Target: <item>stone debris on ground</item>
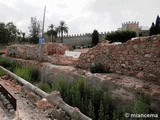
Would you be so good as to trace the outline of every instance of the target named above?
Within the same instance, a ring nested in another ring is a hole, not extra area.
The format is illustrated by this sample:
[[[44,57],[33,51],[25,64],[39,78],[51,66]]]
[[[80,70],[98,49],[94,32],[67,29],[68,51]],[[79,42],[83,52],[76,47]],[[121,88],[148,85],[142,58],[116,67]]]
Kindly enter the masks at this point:
[[[17,44],[11,45],[7,47],[6,57],[12,57],[25,59],[34,60],[38,60],[42,59],[43,61],[48,62],[55,64],[68,65],[74,65],[74,64],[77,60],[78,59],[71,56],[65,56],[65,51],[71,49],[71,47],[67,45],[63,44],[53,43],[46,43],[42,45],[42,50],[40,45],[31,45],[23,44],[25,45]],[[41,53],[43,54],[40,54]]]
[[[42,46],[42,50],[43,58],[44,62],[38,62],[40,55],[39,53],[41,53],[39,44],[35,46],[31,45],[13,45],[8,47],[7,50],[6,56],[11,57],[24,64],[36,66],[47,80],[51,80],[60,74],[64,74],[66,76],[70,76],[75,75],[80,76],[80,75],[84,76],[87,80],[91,79],[92,85],[97,85],[100,83],[107,82],[108,88],[111,92],[118,95],[122,100],[126,99],[133,100],[136,92],[141,92],[146,94],[153,100],[157,102],[160,98],[160,88],[159,84],[160,78],[160,35],[153,35],[155,36],[143,37],[138,37],[134,39],[130,40],[125,43],[121,44],[109,44],[104,42],[100,43],[94,47],[81,51],[80,57],[78,58],[69,57],[64,55],[65,50],[68,50],[62,44],[48,43]],[[105,68],[109,69],[112,73],[108,74],[101,74],[97,73],[93,74],[88,71],[87,72],[88,68],[94,63],[98,63],[102,64]],[[35,105],[40,108],[44,108],[43,104],[45,100],[34,102],[40,99],[32,96],[36,96],[31,92],[26,96],[28,96]],[[53,111],[57,116],[60,110],[57,107],[58,111]],[[9,82],[4,84],[8,87]],[[50,110],[51,105],[48,105],[48,106]],[[128,77],[132,75],[134,77]]]
[[[160,42],[160,35],[152,35],[154,36],[142,37],[138,37],[133,40],[129,40],[125,43],[117,45],[113,44],[104,43],[102,42],[90,49],[85,53],[81,53],[80,57],[79,58],[77,62],[76,60],[76,66],[80,68],[85,69],[89,68],[93,63],[99,63],[105,67],[107,70],[109,67],[109,70],[115,73],[133,76],[148,80],[159,81],[160,79],[160,46],[159,48]]]
[[[54,105],[48,102],[45,98],[41,98],[34,93],[30,91],[26,88],[20,85],[14,80],[11,78],[7,76],[4,76],[0,78],[0,84],[3,86],[16,98],[17,102],[17,112],[16,110],[14,114],[9,114],[4,108],[0,100],[0,120],[56,120],[54,119],[61,120],[68,120],[69,118],[65,113]]]
[[[121,44],[110,44],[106,42],[102,42],[92,48],[80,50],[75,52],[81,52],[80,56],[79,58],[75,58],[67,56],[64,55],[65,51],[71,49],[71,46],[68,46],[64,44],[52,43],[46,43],[41,46],[42,45],[19,45],[19,44],[8,46],[7,49],[6,56],[19,58],[23,59],[34,60],[39,60],[41,59],[47,62],[58,65],[66,65],[75,66],[80,68],[85,69],[89,68],[93,63],[98,63],[102,64],[105,68],[115,73],[128,75],[138,77],[142,79],[145,79],[160,80],[160,46],[159,48],[160,40],[160,35],[152,35],[154,36],[142,37],[138,37],[131,40],[129,40],[125,43]]]

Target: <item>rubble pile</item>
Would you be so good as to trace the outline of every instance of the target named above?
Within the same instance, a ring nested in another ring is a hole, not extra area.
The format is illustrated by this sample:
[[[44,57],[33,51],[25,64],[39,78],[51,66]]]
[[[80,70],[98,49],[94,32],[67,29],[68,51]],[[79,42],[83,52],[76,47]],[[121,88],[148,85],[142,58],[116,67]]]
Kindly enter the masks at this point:
[[[52,64],[65,65],[73,65],[74,63],[77,59],[73,58],[74,57],[69,57],[64,55],[65,51],[70,49],[71,47],[67,45],[63,44],[53,43],[46,43],[42,45],[35,45],[19,44],[11,45],[7,47],[6,57],[12,57],[25,59],[30,60],[41,60],[47,62],[54,63]]]
[[[130,40],[125,43],[116,45],[117,44],[100,43],[96,46],[90,49],[87,53],[83,53],[81,54],[79,59],[76,63],[76,66],[80,68],[88,68],[94,63],[99,63],[103,65],[106,68],[115,73],[118,73],[126,75],[130,75],[138,77],[143,79],[156,80],[160,80],[160,35],[154,35],[156,36],[142,37],[135,38],[131,40]]]

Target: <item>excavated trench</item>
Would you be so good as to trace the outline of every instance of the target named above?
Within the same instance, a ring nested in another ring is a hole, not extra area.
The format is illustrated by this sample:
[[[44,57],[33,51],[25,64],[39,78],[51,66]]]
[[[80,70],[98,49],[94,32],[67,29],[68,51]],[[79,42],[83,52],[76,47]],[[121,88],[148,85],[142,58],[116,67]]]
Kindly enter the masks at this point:
[[[40,116],[38,115],[42,113],[34,114],[36,113],[35,112],[31,113],[30,112],[34,110],[27,111],[23,111],[20,113],[25,113],[27,114],[30,113],[29,116],[31,118],[26,118],[28,119],[32,120],[37,114],[38,116],[36,119],[44,120],[48,120],[45,118],[43,118],[48,116],[50,119],[54,119],[55,116],[57,118],[55,119],[63,120],[67,120],[76,115],[79,119],[88,120],[92,120],[89,117],[80,112],[80,110],[74,107],[69,106],[67,103],[65,103],[61,97],[59,92],[57,91],[55,91],[49,94],[43,91],[37,87],[33,85],[27,81],[11,72],[1,66],[0,67],[1,71],[2,70],[8,75],[16,80],[17,82],[25,87],[24,89],[26,91],[25,89],[30,90],[30,92],[25,93],[25,97],[26,95],[30,98],[27,98],[32,102],[33,102],[32,104],[36,105],[38,107],[40,103],[40,107],[42,102],[43,105],[44,103],[43,111],[41,112],[45,112],[51,109],[48,109],[48,101],[50,102],[49,107],[49,108],[53,108],[52,105],[54,105],[54,109],[51,111],[45,116]],[[41,102],[39,102],[40,100],[37,96],[38,94],[40,98],[41,97],[44,98]],[[7,85],[6,87],[4,83],[3,85],[7,90]],[[12,88],[15,90],[15,87],[18,85],[16,85]],[[20,111],[16,110],[18,113],[17,115],[19,115],[19,112]],[[11,90],[8,88],[9,90],[7,91],[12,91],[13,93],[13,90]],[[23,104],[22,102],[21,106],[25,106]],[[8,80],[7,83],[5,84],[8,84]],[[26,117],[26,115],[25,114],[25,119]],[[26,103],[29,104],[29,102]],[[18,103],[17,103],[18,105],[20,104]],[[12,85],[11,83],[10,86]],[[30,116],[33,115],[32,117]],[[70,117],[67,116],[69,115]],[[14,94],[16,94],[15,92]],[[19,94],[18,92],[17,94]],[[36,93],[37,95],[35,95]],[[20,99],[21,101],[21,98]]]
[[[114,103],[121,107],[130,107],[136,96],[136,93],[140,93],[139,92],[143,93],[148,96],[148,97],[151,101],[153,109],[154,108],[159,108],[160,96],[160,86],[152,81],[147,81],[140,79],[134,78],[136,77],[125,76],[117,74],[112,73],[108,74],[98,74],[100,73],[91,74],[89,71],[78,69],[74,67],[70,66],[66,66],[54,65],[50,63],[45,62],[43,63],[33,60],[28,60],[12,58],[8,58],[11,59],[13,59],[22,64],[25,65],[32,66],[30,65],[37,67],[40,72],[40,75],[41,79],[42,79],[49,82],[56,82],[60,76],[66,76],[64,77],[73,80],[78,77],[83,77],[91,86],[96,87],[101,87],[104,85],[106,85],[107,86],[109,91],[113,94],[113,96],[117,102]]]

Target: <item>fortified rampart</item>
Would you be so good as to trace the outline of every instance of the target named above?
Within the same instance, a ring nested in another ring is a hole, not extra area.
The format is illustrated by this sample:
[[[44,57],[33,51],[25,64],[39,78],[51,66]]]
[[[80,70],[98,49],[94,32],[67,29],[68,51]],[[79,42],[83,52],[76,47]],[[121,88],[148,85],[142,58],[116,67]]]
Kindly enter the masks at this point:
[[[100,43],[96,46],[92,48],[86,53],[82,53],[76,65],[78,67],[87,69],[88,68],[93,64],[95,63],[99,63],[108,68],[113,72],[122,74],[126,75],[130,75],[140,77],[140,78],[153,80],[160,81],[160,35],[156,35],[158,36],[143,37],[135,38],[126,42],[122,44],[116,45],[105,43]]]
[[[88,46],[86,45],[91,45],[92,41],[92,34],[91,33],[87,33],[85,34],[79,34],[69,35],[65,35],[63,38],[63,43],[69,45],[78,46],[84,45]],[[99,35],[99,40],[102,41],[105,39],[106,32],[105,34],[105,32],[101,32]],[[47,42],[51,42],[51,38],[46,36],[45,41]],[[61,43],[61,38],[59,37],[57,37],[56,41],[57,43]]]

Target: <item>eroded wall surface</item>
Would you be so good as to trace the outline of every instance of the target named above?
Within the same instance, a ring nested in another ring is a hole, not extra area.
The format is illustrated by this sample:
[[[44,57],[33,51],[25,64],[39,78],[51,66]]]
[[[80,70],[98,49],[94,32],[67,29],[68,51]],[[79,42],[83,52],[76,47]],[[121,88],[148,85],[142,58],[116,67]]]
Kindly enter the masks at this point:
[[[62,44],[54,43],[45,43],[47,44],[39,45],[41,44],[35,45],[18,44],[17,44],[9,46],[7,48],[6,56],[9,57],[21,58],[22,59],[33,60],[47,62],[60,65],[73,65],[73,62],[76,61],[74,58],[66,56],[64,56],[65,52],[65,51],[70,49],[70,46]]]
[[[160,81],[160,35],[156,35],[158,36],[143,37],[135,38],[125,43],[117,45],[113,45],[106,43],[100,43],[96,46],[92,48],[86,53],[82,53],[76,65],[77,67],[84,68],[89,68],[92,64],[96,63],[100,63],[107,68],[108,68],[113,72],[120,73],[126,75],[131,75],[146,79],[155,80],[156,80]]]
[[[38,44],[37,45],[23,44],[17,44],[11,45],[7,47],[7,51],[6,55],[12,57],[24,58],[24,59],[28,58],[29,59],[38,59],[39,55],[39,53],[41,53],[45,55],[46,55],[62,54],[62,56],[65,52],[65,51],[70,49],[70,46],[64,45],[65,44],[51,43],[47,43],[42,45]]]
[[[112,72],[126,75],[130,75],[145,79],[160,81],[160,35],[155,35],[157,36],[143,37],[135,38],[126,42],[126,43],[116,45],[114,44],[109,44],[104,42],[100,43],[96,46],[90,49],[89,49],[87,53],[81,53],[80,58],[79,56],[78,61],[70,57],[63,55],[68,48],[67,46],[61,44],[55,43],[48,43],[41,46],[42,45],[12,45],[7,48],[7,56],[25,59],[38,60],[40,59],[41,55],[42,55],[43,60],[54,64],[75,66],[80,68],[87,69],[93,64],[96,63],[101,63],[105,68],[109,68]]]

